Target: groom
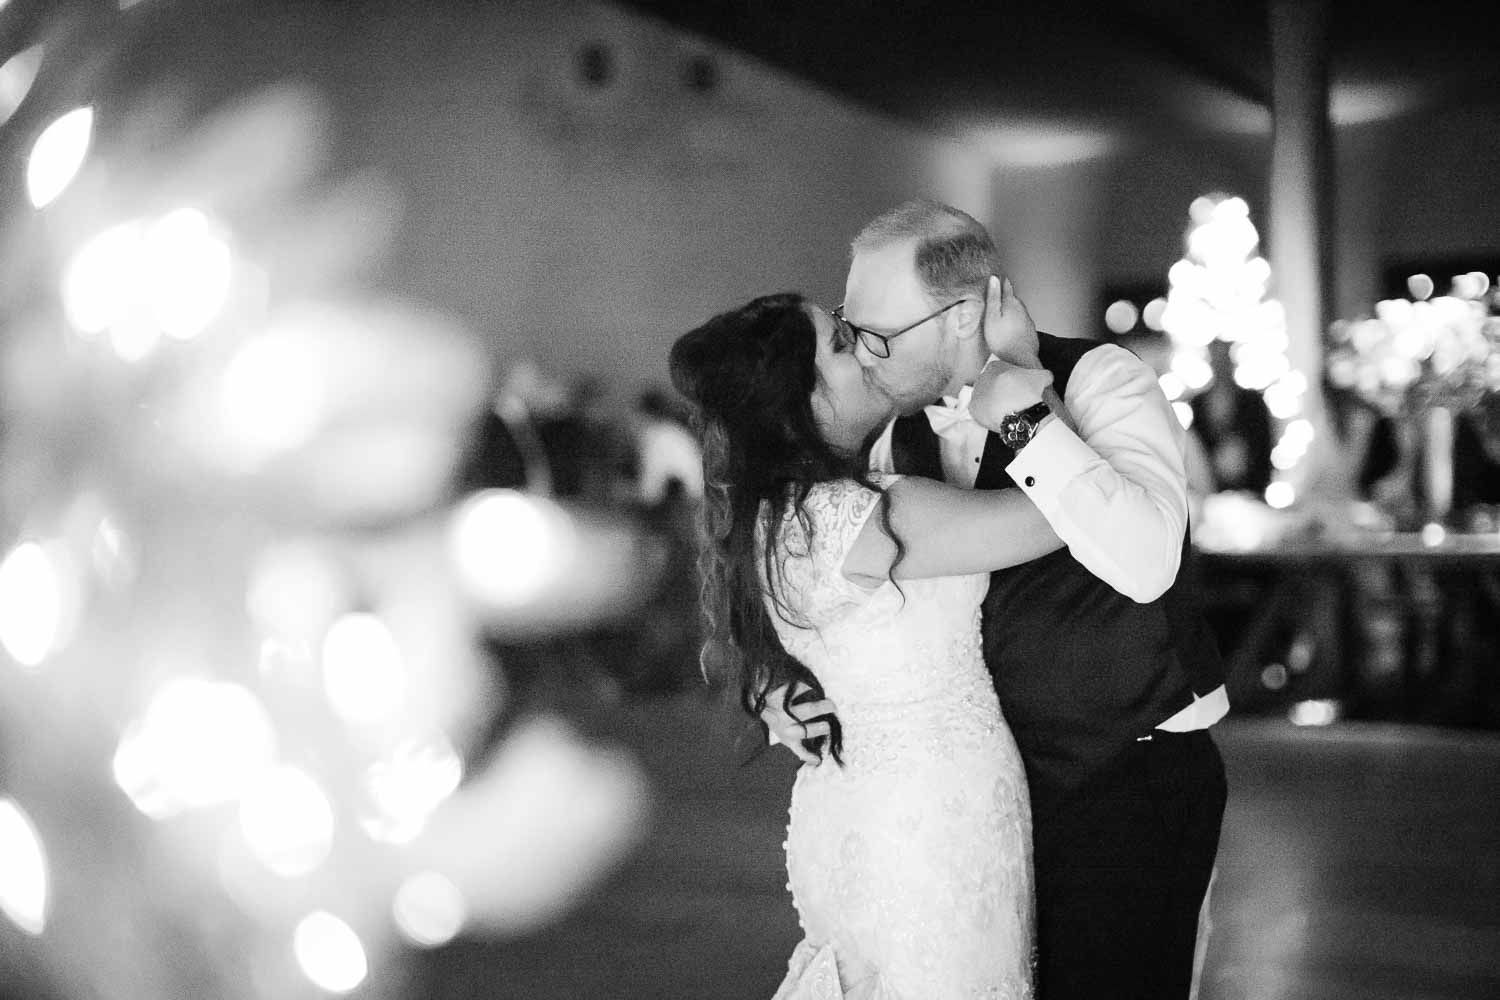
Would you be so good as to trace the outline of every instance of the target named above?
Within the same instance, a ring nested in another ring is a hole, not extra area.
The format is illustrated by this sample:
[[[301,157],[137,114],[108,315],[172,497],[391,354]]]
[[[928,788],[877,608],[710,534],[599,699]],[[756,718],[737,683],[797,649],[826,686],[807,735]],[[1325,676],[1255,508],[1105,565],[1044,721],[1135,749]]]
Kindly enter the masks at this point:
[[[1186,998],[1191,988],[1198,917],[1212,871],[1226,795],[1222,762],[1207,729],[1228,711],[1217,650],[1193,600],[1181,429],[1150,368],[1119,347],[1037,334],[1021,303],[998,281],[999,257],[987,231],[965,212],[919,200],[875,218],[854,240],[842,311],[858,340],[856,357],[902,413],[873,447],[871,465],[981,489],[1021,488],[1035,502],[1067,547],[1040,560],[993,573],[983,612],[984,656],[1025,762],[1033,809],[1039,952],[1038,987],[1041,1000],[1084,998]],[[823,700],[797,706],[801,721],[769,708],[764,717],[774,734],[802,756],[801,738],[823,732],[835,706]],[[971,385],[992,356],[1011,389],[1002,412],[967,413]]]

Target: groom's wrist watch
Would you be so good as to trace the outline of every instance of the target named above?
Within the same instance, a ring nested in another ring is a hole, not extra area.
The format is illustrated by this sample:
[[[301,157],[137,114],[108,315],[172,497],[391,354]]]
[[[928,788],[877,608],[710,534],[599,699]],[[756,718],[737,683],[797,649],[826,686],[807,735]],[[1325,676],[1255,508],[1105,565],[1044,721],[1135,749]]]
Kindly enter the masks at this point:
[[[1035,404],[1023,410],[1006,414],[1001,418],[998,433],[1001,442],[1017,453],[1031,441],[1043,421],[1052,414],[1051,407],[1044,401]]]

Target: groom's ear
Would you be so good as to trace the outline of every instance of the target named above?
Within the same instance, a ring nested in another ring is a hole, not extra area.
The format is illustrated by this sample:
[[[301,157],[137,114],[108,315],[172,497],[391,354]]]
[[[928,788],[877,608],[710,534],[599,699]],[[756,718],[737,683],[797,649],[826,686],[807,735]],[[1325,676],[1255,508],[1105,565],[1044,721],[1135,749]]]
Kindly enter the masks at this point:
[[[954,317],[954,327],[960,339],[968,339],[977,335],[982,335],[983,328],[984,304],[983,300],[971,297],[967,297],[952,310]]]

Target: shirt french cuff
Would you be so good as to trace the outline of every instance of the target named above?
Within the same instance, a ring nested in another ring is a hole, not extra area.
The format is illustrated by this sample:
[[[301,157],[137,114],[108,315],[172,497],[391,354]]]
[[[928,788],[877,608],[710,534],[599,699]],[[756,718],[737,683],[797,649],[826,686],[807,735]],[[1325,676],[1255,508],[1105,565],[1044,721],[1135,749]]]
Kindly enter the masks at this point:
[[[1059,495],[1068,483],[1100,461],[1100,456],[1058,417],[1043,425],[1006,468],[1012,478],[1043,512],[1057,507]]]

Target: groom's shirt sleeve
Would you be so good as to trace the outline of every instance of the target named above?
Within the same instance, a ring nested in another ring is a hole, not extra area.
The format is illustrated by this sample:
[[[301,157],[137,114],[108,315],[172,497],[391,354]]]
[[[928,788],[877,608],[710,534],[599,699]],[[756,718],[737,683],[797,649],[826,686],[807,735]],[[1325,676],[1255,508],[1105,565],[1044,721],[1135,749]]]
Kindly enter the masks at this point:
[[[1157,599],[1172,585],[1178,572],[1187,521],[1185,434],[1152,369],[1129,352],[1115,345],[1102,345],[1080,357],[1067,383],[1063,401],[1079,428],[1076,434],[1059,419],[1048,421],[1007,467],[1007,472],[1035,503],[1078,562],[1123,595],[1143,604]]]

